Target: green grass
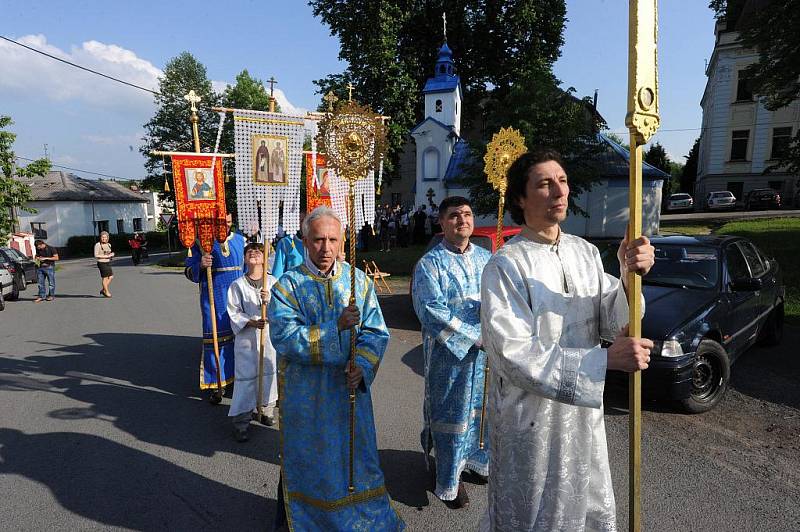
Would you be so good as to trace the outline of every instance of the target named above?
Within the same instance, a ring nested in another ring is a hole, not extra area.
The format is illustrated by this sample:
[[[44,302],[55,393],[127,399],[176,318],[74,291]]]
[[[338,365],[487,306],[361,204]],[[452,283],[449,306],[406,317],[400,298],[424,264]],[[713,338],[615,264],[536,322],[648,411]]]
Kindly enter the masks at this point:
[[[714,227],[707,222],[698,222],[694,223],[688,222],[670,222],[662,221],[660,227],[660,234],[667,235],[674,234],[697,235],[705,235],[711,233]]]
[[[785,317],[787,322],[796,325],[800,325],[800,259],[800,218],[775,218],[729,222],[716,229],[715,234],[727,234],[741,236],[749,239],[769,257],[774,257],[778,262],[783,273],[783,279],[786,289]]]
[[[422,245],[415,245],[405,248],[395,248],[388,252],[381,252],[372,250],[369,252],[357,252],[356,256],[358,264],[358,268],[363,269],[363,260],[371,261],[375,261],[380,270],[389,273],[393,276],[410,276],[415,264],[424,253],[426,246]]]

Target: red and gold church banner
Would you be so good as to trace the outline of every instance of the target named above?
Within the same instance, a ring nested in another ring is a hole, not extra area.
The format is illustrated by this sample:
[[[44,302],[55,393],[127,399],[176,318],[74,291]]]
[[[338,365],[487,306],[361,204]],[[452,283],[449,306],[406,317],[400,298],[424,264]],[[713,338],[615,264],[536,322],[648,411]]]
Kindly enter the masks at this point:
[[[316,175],[314,175],[313,154],[309,152],[305,152],[306,184],[306,193],[307,213],[309,213],[319,206],[324,205],[330,207],[332,206],[330,187],[329,170],[326,164],[326,159],[324,154],[316,153]]]
[[[227,236],[224,178],[222,170],[222,159],[217,157],[212,171],[211,165],[214,158],[212,154],[175,154],[171,155],[175,197],[180,238],[183,245],[189,249],[197,240],[205,253],[211,253],[214,239],[222,243]]]

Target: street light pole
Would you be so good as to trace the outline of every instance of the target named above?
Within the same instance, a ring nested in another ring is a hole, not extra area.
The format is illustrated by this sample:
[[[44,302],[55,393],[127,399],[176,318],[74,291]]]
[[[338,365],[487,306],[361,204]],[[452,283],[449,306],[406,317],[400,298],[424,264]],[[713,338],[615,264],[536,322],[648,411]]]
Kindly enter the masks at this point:
[[[89,193],[91,199],[92,213],[92,217],[93,235],[95,239],[97,241],[96,222],[95,214],[94,199],[96,194],[94,190],[91,190]]]

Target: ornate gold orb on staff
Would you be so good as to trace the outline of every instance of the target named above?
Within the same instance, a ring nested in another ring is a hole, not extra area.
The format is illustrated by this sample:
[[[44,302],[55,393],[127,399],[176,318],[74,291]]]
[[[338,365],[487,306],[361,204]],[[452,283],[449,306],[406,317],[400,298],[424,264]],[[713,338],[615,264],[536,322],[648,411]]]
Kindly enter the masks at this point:
[[[485,164],[484,171],[487,176],[487,180],[499,194],[497,227],[496,232],[496,249],[500,248],[504,242],[502,238],[505,194],[507,186],[507,170],[516,159],[527,151],[524,138],[518,130],[510,128],[501,128],[499,132],[495,133],[491,141],[487,146],[487,150],[484,159]],[[479,448],[484,449],[485,416],[488,391],[489,374],[488,355],[485,367],[484,384],[479,435]]]
[[[355,182],[369,177],[369,173],[377,167],[385,152],[385,130],[382,117],[372,112],[368,106],[363,106],[352,100],[352,85],[349,85],[350,97],[347,102],[341,103],[334,109],[333,105],[334,99],[330,98],[328,112],[320,123],[317,140],[326,154],[329,168],[348,183],[349,188],[347,205],[348,215],[350,273],[351,289],[349,305],[355,305],[356,224],[355,205]],[[349,470],[349,491],[354,492],[354,464],[355,410],[356,388],[349,388],[350,411]],[[349,368],[351,372],[355,365],[356,327],[351,328]]]

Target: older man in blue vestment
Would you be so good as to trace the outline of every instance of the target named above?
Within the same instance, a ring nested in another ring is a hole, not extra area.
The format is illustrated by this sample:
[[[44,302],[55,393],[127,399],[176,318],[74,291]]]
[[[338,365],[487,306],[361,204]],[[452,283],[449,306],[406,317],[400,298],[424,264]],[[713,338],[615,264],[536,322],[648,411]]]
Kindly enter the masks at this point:
[[[443,240],[419,260],[414,272],[412,292],[414,307],[422,325],[425,379],[424,426],[421,437],[427,460],[432,449],[435,455],[436,495],[454,510],[469,505],[469,498],[460,477],[465,469],[477,474],[479,483],[488,475],[488,451],[479,447],[479,437],[486,357],[480,343],[480,280],[483,269],[491,256],[490,252],[469,242],[474,228],[472,210],[466,198],[456,196],[444,199],[439,208],[439,221],[445,234]]]
[[[200,389],[210,391],[209,400],[212,404],[220,404],[225,387],[234,381],[234,337],[227,310],[227,295],[229,286],[243,274],[245,238],[241,235],[231,231],[232,218],[229,213],[226,218],[229,234],[224,243],[215,242],[211,253],[206,255],[196,243],[191,249],[185,263],[185,277],[199,285],[203,332],[203,352],[200,365]],[[206,270],[211,267],[221,371],[220,378],[223,387],[222,391],[218,390],[217,374],[218,370],[215,358],[212,329],[212,318]]]
[[[350,264],[336,261],[342,241],[342,223],[329,207],[318,207],[304,220],[303,229],[306,259],[303,265],[285,273],[273,288],[268,313],[271,340],[277,352],[279,379],[281,450],[281,484],[279,488],[277,528],[305,531],[395,531],[404,529],[404,524],[391,506],[379,462],[371,399],[371,386],[390,338],[372,284],[362,271],[356,270],[356,303],[350,306]],[[354,492],[349,491],[349,386],[356,387]],[[348,369],[351,327],[356,327],[356,367]]]

